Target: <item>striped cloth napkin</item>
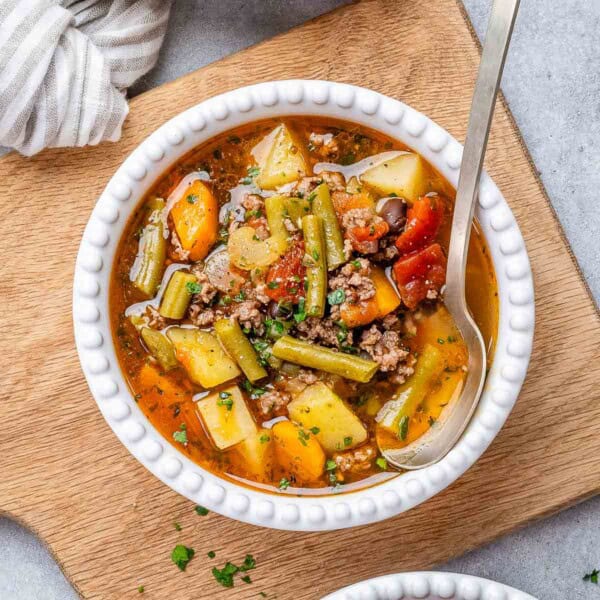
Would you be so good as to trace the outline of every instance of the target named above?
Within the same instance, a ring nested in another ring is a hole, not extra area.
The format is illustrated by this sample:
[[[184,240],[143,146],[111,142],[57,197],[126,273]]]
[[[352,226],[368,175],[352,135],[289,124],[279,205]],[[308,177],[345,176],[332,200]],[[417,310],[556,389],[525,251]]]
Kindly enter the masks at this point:
[[[28,157],[48,147],[93,145],[105,140],[115,141],[119,139],[123,122],[129,110],[125,97],[126,88],[155,65],[165,33],[172,0],[0,0],[0,145],[16,149]]]

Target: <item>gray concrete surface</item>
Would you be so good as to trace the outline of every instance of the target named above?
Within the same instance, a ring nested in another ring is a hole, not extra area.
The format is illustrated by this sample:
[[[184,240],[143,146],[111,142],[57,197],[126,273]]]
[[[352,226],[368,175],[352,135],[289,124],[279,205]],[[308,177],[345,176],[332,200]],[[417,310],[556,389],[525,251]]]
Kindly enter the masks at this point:
[[[600,183],[600,0],[523,0],[503,81],[503,89],[577,258],[596,299],[600,302],[600,216],[597,195]],[[600,565],[600,546],[596,530],[600,525],[600,497],[506,537],[454,560],[439,568],[488,577],[522,589],[542,600],[591,600],[600,597],[600,586],[582,582],[582,576]],[[136,85],[132,92],[139,93],[291,27],[343,3],[339,0],[295,0],[284,3],[276,0],[222,1],[178,0],[175,5],[164,49],[156,69]],[[0,519],[0,600],[71,600],[77,597],[37,538],[8,519]],[[483,35],[491,0],[463,0],[478,34]]]

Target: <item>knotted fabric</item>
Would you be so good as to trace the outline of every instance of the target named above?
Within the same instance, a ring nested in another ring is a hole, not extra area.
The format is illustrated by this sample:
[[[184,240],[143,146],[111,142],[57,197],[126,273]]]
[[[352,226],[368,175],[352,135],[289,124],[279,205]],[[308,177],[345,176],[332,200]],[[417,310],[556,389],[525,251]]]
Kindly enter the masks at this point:
[[[0,146],[12,147],[28,157],[48,147],[93,145],[105,140],[116,141],[120,137],[122,125],[128,112],[125,94],[127,88],[155,65],[166,30],[172,0],[0,0]]]

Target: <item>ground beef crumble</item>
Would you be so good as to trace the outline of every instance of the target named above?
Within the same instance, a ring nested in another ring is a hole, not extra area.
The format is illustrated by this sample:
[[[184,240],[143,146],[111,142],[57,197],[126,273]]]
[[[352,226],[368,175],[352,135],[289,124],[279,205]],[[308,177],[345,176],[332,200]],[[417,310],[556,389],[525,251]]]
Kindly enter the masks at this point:
[[[300,337],[306,340],[314,341],[326,346],[335,347],[339,348],[341,344],[352,345],[353,339],[353,334],[352,330],[343,330],[330,318],[323,319],[315,317],[310,317],[296,325],[296,330]]]
[[[350,304],[354,304],[367,301],[375,295],[375,287],[370,277],[371,269],[371,264],[368,259],[360,258],[342,266],[333,277],[331,277],[328,284],[330,291],[343,290],[345,298],[343,303]]]
[[[373,325],[368,329],[363,331],[359,344],[360,348],[368,353],[374,361],[378,363],[382,372],[394,371],[400,363],[405,361],[409,354],[409,350],[405,348],[401,341],[401,337],[397,331],[387,330],[382,331],[377,325]]]
[[[264,331],[264,316],[260,310],[260,303],[257,300],[249,299],[234,305],[229,315],[230,318],[237,320],[242,328],[247,329],[253,329],[256,334],[261,335]]]
[[[355,449],[342,452],[337,452],[333,454],[333,460],[336,464],[338,469],[343,473],[358,473],[367,471],[371,468],[372,464],[378,453],[376,447],[372,444],[366,444]]]

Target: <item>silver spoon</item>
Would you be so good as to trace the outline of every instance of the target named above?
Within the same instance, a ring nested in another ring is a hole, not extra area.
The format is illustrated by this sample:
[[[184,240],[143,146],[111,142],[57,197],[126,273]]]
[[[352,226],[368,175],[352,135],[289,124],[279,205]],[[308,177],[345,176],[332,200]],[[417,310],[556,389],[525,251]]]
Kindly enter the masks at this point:
[[[449,403],[436,423],[416,441],[400,449],[383,449],[382,453],[388,462],[401,469],[420,469],[437,462],[451,450],[467,426],[480,398],[486,375],[486,350],[482,336],[468,309],[465,294],[465,275],[469,242],[480,177],[498,89],[520,0],[494,0],[474,91],[456,195],[448,259],[444,302],[464,339],[468,352],[468,371],[462,388]]]

